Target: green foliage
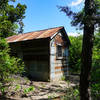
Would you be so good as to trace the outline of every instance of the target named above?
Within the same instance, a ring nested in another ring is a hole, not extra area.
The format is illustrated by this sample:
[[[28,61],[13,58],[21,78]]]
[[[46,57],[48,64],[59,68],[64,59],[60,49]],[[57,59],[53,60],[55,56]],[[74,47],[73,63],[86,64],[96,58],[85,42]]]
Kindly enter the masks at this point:
[[[74,12],[69,8],[71,7],[65,6],[61,6],[59,7],[58,5],[58,7],[60,10],[61,11],[65,13],[66,15],[67,16],[71,18],[72,19],[71,24],[73,26],[77,26],[77,29],[83,29],[84,25],[84,23],[87,23],[88,26],[90,23],[91,25],[90,20],[94,20],[93,21],[92,23],[97,24],[100,29],[100,0],[94,0],[94,6],[92,10],[91,8],[91,12],[95,15],[94,16],[88,15],[90,14],[86,15],[85,12],[85,7],[82,7],[84,8],[80,11],[78,12]]]
[[[70,8],[69,6],[58,6],[58,7],[60,10],[61,11],[65,13],[67,17],[68,15],[69,19],[70,17],[72,21],[71,20],[71,25],[74,26],[76,26],[76,29],[78,29],[82,30],[84,26],[84,23],[87,23],[87,25],[91,24],[90,21],[90,20],[94,20],[93,21],[92,23],[96,25],[97,25],[97,28],[98,26],[100,30],[100,0],[94,0],[94,6],[92,10],[91,11],[94,15],[95,16],[88,15],[90,14],[86,15],[85,12],[85,7],[83,7],[83,9],[81,11],[77,12],[73,12]]]
[[[80,100],[79,97],[80,97],[79,94],[79,89],[76,87],[69,87],[68,89],[67,87],[66,94],[64,97],[63,96],[61,100]]]
[[[30,92],[35,90],[35,87],[34,86],[30,86],[29,88],[24,89],[24,94],[26,94]]]
[[[93,100],[99,100],[100,98],[100,32],[99,32],[95,34],[95,37],[93,51],[93,55],[92,60],[93,58],[92,64],[91,83],[92,84],[91,87],[91,91]],[[71,45],[72,44],[70,48],[70,53],[69,62],[71,63],[69,63],[72,69],[72,73],[73,72],[75,73],[80,71],[80,67],[81,65],[80,61],[81,57],[81,50],[82,40],[82,36],[80,37],[69,37],[71,41]],[[66,98],[71,98],[72,95],[71,92],[69,92]],[[72,100],[70,99],[64,99],[67,100]]]
[[[80,72],[81,60],[81,56],[82,42],[82,36],[79,36],[75,37],[69,36],[70,42],[71,40],[71,45],[69,49],[70,49],[69,61],[69,65],[71,68],[72,73],[75,73]],[[92,60],[93,58],[92,67],[93,65],[92,70],[91,76],[92,75],[91,77],[93,78],[91,80],[96,82],[98,80],[100,82],[99,80],[100,74],[99,75],[100,71],[100,33],[99,32],[95,34],[95,37],[93,51],[93,55]]]
[[[99,32],[95,34],[95,38],[93,52],[93,64],[92,69],[91,73],[92,71],[91,76],[91,83],[92,83],[91,87],[91,91],[93,99],[94,100],[99,100],[100,98],[100,32]]]
[[[52,96],[48,96],[48,99],[51,100],[53,97]]]
[[[20,85],[16,85],[15,91],[19,90],[21,87]]]
[[[24,70],[24,66],[23,62],[19,59],[14,57],[10,57],[9,54],[9,50],[10,50],[8,45],[5,39],[1,39],[0,37],[0,82],[1,84],[0,89],[1,93],[2,91],[5,87],[5,84],[10,80],[8,79],[12,80],[10,78],[12,77],[9,77],[13,74],[19,74],[23,72]]]
[[[6,89],[7,88],[3,87],[1,89],[1,93],[4,94]]]
[[[0,91],[3,95],[5,92],[6,88],[4,87],[3,86],[1,82],[0,84]]]
[[[100,32],[99,32],[95,34],[95,38],[93,52],[93,66],[100,66],[100,61],[99,63],[100,59]]]
[[[99,67],[97,66],[98,67],[93,67],[92,70],[91,77],[91,81],[96,83],[100,83],[100,65]]]
[[[100,98],[100,82],[99,84],[95,83],[97,84],[92,84],[91,87],[91,93],[93,100],[99,100]]]
[[[25,16],[24,17],[26,6],[27,5],[21,5],[19,2],[15,7],[14,5],[10,5],[9,1],[10,2],[11,1],[15,2],[15,0],[0,0],[0,36],[3,37],[7,37],[15,34],[19,32],[22,33],[23,31],[23,27],[24,25],[22,21],[23,20]]]
[[[19,74],[23,72],[24,70],[24,63],[19,59],[14,57],[10,57],[9,53],[10,51],[9,45],[8,44],[4,38],[6,38],[7,37],[15,34],[18,33],[19,29],[18,31],[18,26],[20,26],[20,30],[22,33],[23,29],[23,24],[22,20],[25,16],[24,17],[26,7],[25,5],[21,5],[19,2],[15,7],[14,5],[10,5],[9,1],[10,3],[10,1],[14,2],[17,0],[0,0],[0,90],[3,94],[5,92],[6,84],[9,81],[11,81],[11,75],[14,74]],[[18,88],[17,86],[16,89]]]
[[[70,36],[69,38],[71,42],[71,45],[69,49],[70,53],[69,58],[69,66],[71,67],[71,71],[76,73],[79,72],[80,72],[80,67],[81,59],[81,55],[82,41],[82,36],[78,36],[76,37]]]
[[[95,26],[97,26],[100,31],[100,0],[85,0],[84,6],[83,10],[77,13],[78,12],[74,13],[74,12],[70,10],[68,6],[66,7],[60,7],[60,10],[64,12],[67,16],[72,18],[72,20],[71,24],[74,26],[78,26],[80,30],[81,29],[84,28],[83,42],[82,47],[81,67],[80,83],[80,94],[81,98],[79,99],[84,100],[86,99],[89,100],[89,95],[88,97],[89,93],[88,91],[89,85],[89,81],[90,73],[92,66],[92,52],[93,44],[94,40],[93,42],[94,34],[94,29],[96,29]],[[94,62],[98,62],[97,58],[98,59],[99,58],[97,54],[98,54],[97,48],[95,49],[94,50],[94,55],[95,55],[94,57],[96,58],[93,63],[94,64],[97,66],[98,65]],[[85,82],[83,85],[84,80]],[[100,98],[98,99],[99,100],[100,100]],[[95,73],[94,74],[95,76]]]
[[[48,96],[48,100],[51,100],[55,98],[56,96],[56,94],[54,92],[53,94]]]
[[[95,36],[94,46],[93,51],[93,63],[91,77],[91,81],[93,82],[100,83],[100,33],[96,33]]]
[[[66,79],[67,78],[63,75],[61,78],[62,81],[65,81]]]

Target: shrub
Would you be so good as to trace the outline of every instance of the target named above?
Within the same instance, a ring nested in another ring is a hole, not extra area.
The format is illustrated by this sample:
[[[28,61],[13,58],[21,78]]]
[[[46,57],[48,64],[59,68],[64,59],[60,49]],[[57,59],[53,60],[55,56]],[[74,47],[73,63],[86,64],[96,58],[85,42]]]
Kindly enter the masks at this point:
[[[93,99],[94,100],[100,100],[100,82],[99,84],[97,83],[93,84],[91,86],[91,95]]]
[[[66,95],[62,97],[62,99],[60,100],[80,100],[79,91],[78,87],[70,87],[66,89]]]
[[[4,90],[4,86],[5,87],[7,82],[12,79],[9,79],[12,77],[9,77],[13,74],[19,74],[23,72],[24,70],[24,63],[19,59],[14,57],[10,57],[9,53],[10,49],[8,44],[7,43],[5,39],[0,38],[0,80],[1,86],[0,84],[0,89],[1,93],[3,88]]]
[[[30,88],[25,88],[24,90],[24,94],[21,96],[27,96],[28,93],[35,90],[35,87],[33,86],[28,87]]]

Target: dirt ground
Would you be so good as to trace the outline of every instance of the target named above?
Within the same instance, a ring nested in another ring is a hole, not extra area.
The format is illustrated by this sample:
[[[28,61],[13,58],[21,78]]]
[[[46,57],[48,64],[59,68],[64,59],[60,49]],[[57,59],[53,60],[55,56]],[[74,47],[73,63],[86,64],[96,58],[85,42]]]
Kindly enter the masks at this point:
[[[60,81],[48,82],[32,81],[28,80],[30,79],[19,77],[15,77],[15,81],[13,81],[11,85],[6,91],[7,91],[6,98],[0,98],[0,100],[49,100],[47,99],[52,100],[61,100],[60,97],[61,96],[65,95],[66,91],[66,87],[67,88],[71,86],[75,86],[76,84],[77,83],[73,83],[76,81],[73,82],[74,79],[71,76],[72,81],[71,79],[71,82],[67,81]],[[56,99],[51,99],[54,98]]]

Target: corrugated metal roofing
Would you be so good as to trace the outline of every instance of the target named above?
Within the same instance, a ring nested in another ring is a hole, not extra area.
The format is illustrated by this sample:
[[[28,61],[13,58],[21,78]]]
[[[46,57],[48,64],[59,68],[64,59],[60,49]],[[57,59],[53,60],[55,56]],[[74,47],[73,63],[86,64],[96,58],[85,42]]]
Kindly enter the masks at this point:
[[[61,29],[64,27],[55,27],[57,28],[52,28],[38,31],[30,32],[22,34],[20,34],[8,37],[9,38],[6,38],[8,43],[16,42],[21,41],[30,40],[34,39],[47,38],[52,36]]]

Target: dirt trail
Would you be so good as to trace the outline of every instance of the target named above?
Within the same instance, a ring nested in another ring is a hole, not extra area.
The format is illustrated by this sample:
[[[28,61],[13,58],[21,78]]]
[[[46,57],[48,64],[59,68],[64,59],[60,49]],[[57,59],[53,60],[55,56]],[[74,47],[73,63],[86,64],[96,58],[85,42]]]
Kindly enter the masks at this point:
[[[66,87],[67,88],[71,86],[75,86],[75,83],[69,83],[65,81],[61,81],[57,82],[59,81],[51,82],[42,82],[30,81],[27,79],[23,78],[20,78],[16,79],[16,81],[14,81],[11,87],[10,86],[7,92],[7,98],[5,99],[0,99],[1,100],[49,100],[47,99],[52,100],[60,100],[60,96],[65,95],[66,91]],[[34,86],[32,87],[34,87],[34,91],[27,92],[27,94],[24,93],[24,90],[30,87]],[[51,99],[51,98],[55,98],[56,99]]]

